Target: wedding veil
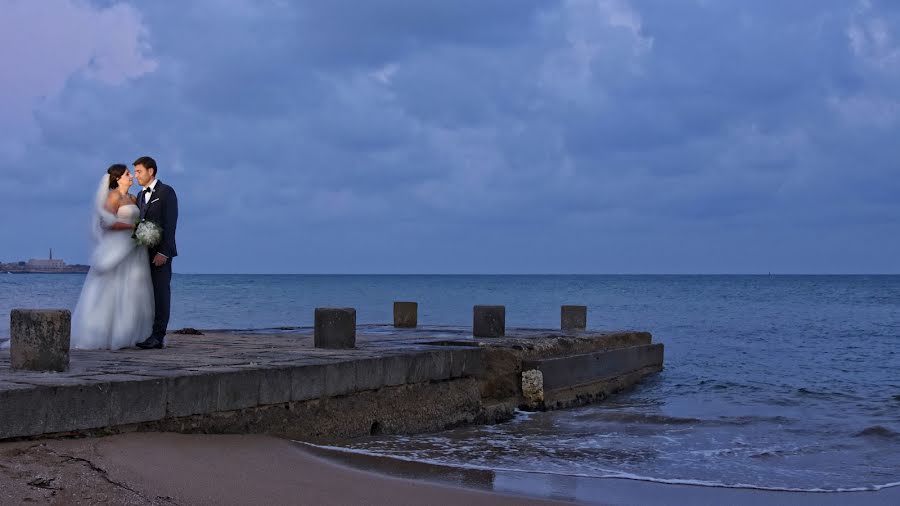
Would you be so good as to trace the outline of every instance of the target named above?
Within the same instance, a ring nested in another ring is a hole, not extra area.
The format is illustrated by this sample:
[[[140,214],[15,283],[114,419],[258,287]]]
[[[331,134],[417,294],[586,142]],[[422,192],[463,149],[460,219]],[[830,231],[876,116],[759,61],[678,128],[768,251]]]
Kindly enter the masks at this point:
[[[95,243],[99,242],[102,237],[105,227],[104,225],[110,225],[116,221],[116,217],[105,208],[105,204],[109,196],[110,189],[109,184],[110,176],[106,173],[101,179],[93,202],[91,226],[92,236]]]

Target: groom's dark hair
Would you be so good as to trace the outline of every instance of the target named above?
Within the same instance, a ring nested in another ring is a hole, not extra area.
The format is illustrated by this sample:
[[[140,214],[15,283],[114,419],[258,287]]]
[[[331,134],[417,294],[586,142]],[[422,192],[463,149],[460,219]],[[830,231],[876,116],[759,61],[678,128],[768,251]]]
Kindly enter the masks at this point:
[[[148,169],[153,169],[153,176],[157,178],[158,170],[157,165],[155,160],[151,157],[147,156],[143,156],[135,160],[133,164],[134,166],[141,165]]]

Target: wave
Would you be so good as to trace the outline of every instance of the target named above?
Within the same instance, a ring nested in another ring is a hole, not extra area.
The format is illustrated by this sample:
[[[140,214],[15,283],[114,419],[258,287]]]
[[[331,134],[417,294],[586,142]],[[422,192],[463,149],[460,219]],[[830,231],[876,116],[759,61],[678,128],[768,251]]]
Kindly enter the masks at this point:
[[[625,413],[620,412],[618,413],[601,413],[591,417],[603,421],[607,421],[627,423],[638,423],[656,425],[690,425],[703,423],[702,419],[689,417],[679,417],[656,414],[652,414],[625,412]]]
[[[817,451],[821,451],[818,447],[806,448],[799,448],[787,449],[771,449],[757,450],[748,456],[751,458],[756,459],[772,459],[812,453]]]
[[[693,425],[716,426],[743,426],[761,423],[769,423],[783,425],[793,424],[796,420],[782,416],[748,416],[722,417],[714,419],[704,419],[692,417],[681,417],[652,413],[620,412],[604,412],[601,411],[575,418],[588,418],[599,421],[608,422],[619,422],[629,424],[668,425]]]
[[[834,488],[835,489],[781,487],[739,483],[730,484],[712,481],[693,479],[671,478],[659,478],[609,470],[604,470],[604,474],[571,473],[548,471],[538,471],[526,469],[495,467],[480,465],[451,463],[430,459],[420,459],[396,455],[391,455],[369,450],[328,445],[322,445],[296,440],[291,440],[299,445],[337,453],[356,454],[391,459],[400,461],[426,464],[463,469],[541,475],[599,479],[619,479],[666,484],[696,486],[729,489],[745,489],[778,492],[831,493],[874,492],[900,486],[900,482],[895,482],[867,486]]]
[[[829,400],[835,398],[858,399],[863,399],[856,395],[844,392],[830,391],[819,391],[802,387],[795,390],[799,396]]]
[[[900,438],[900,433],[897,432],[883,426],[877,425],[875,426],[870,426],[854,435],[854,437],[870,437],[887,438],[891,439]]]
[[[725,417],[710,422],[711,424],[722,425],[733,425],[742,426],[760,423],[769,423],[783,425],[788,425],[792,424],[797,420],[783,416],[757,416],[747,415],[749,416]]]

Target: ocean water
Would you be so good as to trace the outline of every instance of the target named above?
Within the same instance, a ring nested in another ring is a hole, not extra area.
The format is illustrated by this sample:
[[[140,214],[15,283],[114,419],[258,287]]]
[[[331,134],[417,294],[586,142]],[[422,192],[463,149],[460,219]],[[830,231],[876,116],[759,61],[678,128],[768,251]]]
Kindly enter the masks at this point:
[[[632,390],[595,406],[545,413],[522,413],[509,423],[410,437],[383,436],[347,443],[344,450],[447,465],[511,470],[563,476],[618,477],[664,482],[786,490],[844,491],[873,490],[900,484],[900,276],[301,276],[175,275],[171,328],[248,329],[311,325],[315,306],[356,306],[360,323],[388,323],[393,300],[418,300],[421,324],[470,325],[472,304],[506,304],[508,327],[557,327],[560,304],[587,304],[591,329],[645,329],[666,345],[666,370]],[[13,307],[75,307],[83,275],[0,275],[0,319],[7,321]],[[8,335],[8,326],[2,326],[0,336]]]

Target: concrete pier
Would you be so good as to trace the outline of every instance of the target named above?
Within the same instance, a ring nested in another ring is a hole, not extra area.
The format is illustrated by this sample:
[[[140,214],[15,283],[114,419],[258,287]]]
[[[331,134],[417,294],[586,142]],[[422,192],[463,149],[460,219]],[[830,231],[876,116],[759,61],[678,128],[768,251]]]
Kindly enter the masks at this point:
[[[304,440],[325,442],[374,434],[409,434],[439,430],[463,424],[499,422],[513,417],[516,409],[556,409],[599,400],[662,368],[662,344],[651,344],[651,335],[643,332],[589,332],[570,335],[551,330],[510,329],[504,338],[474,339],[469,328],[439,326],[398,330],[391,325],[362,325],[356,328],[356,347],[348,349],[318,348],[315,328],[234,333],[205,331],[203,335],[168,335],[165,350],[72,351],[69,370],[60,374],[12,370],[9,351],[0,352],[0,440],[27,437],[105,434],[139,430],[214,433],[264,433]]]

